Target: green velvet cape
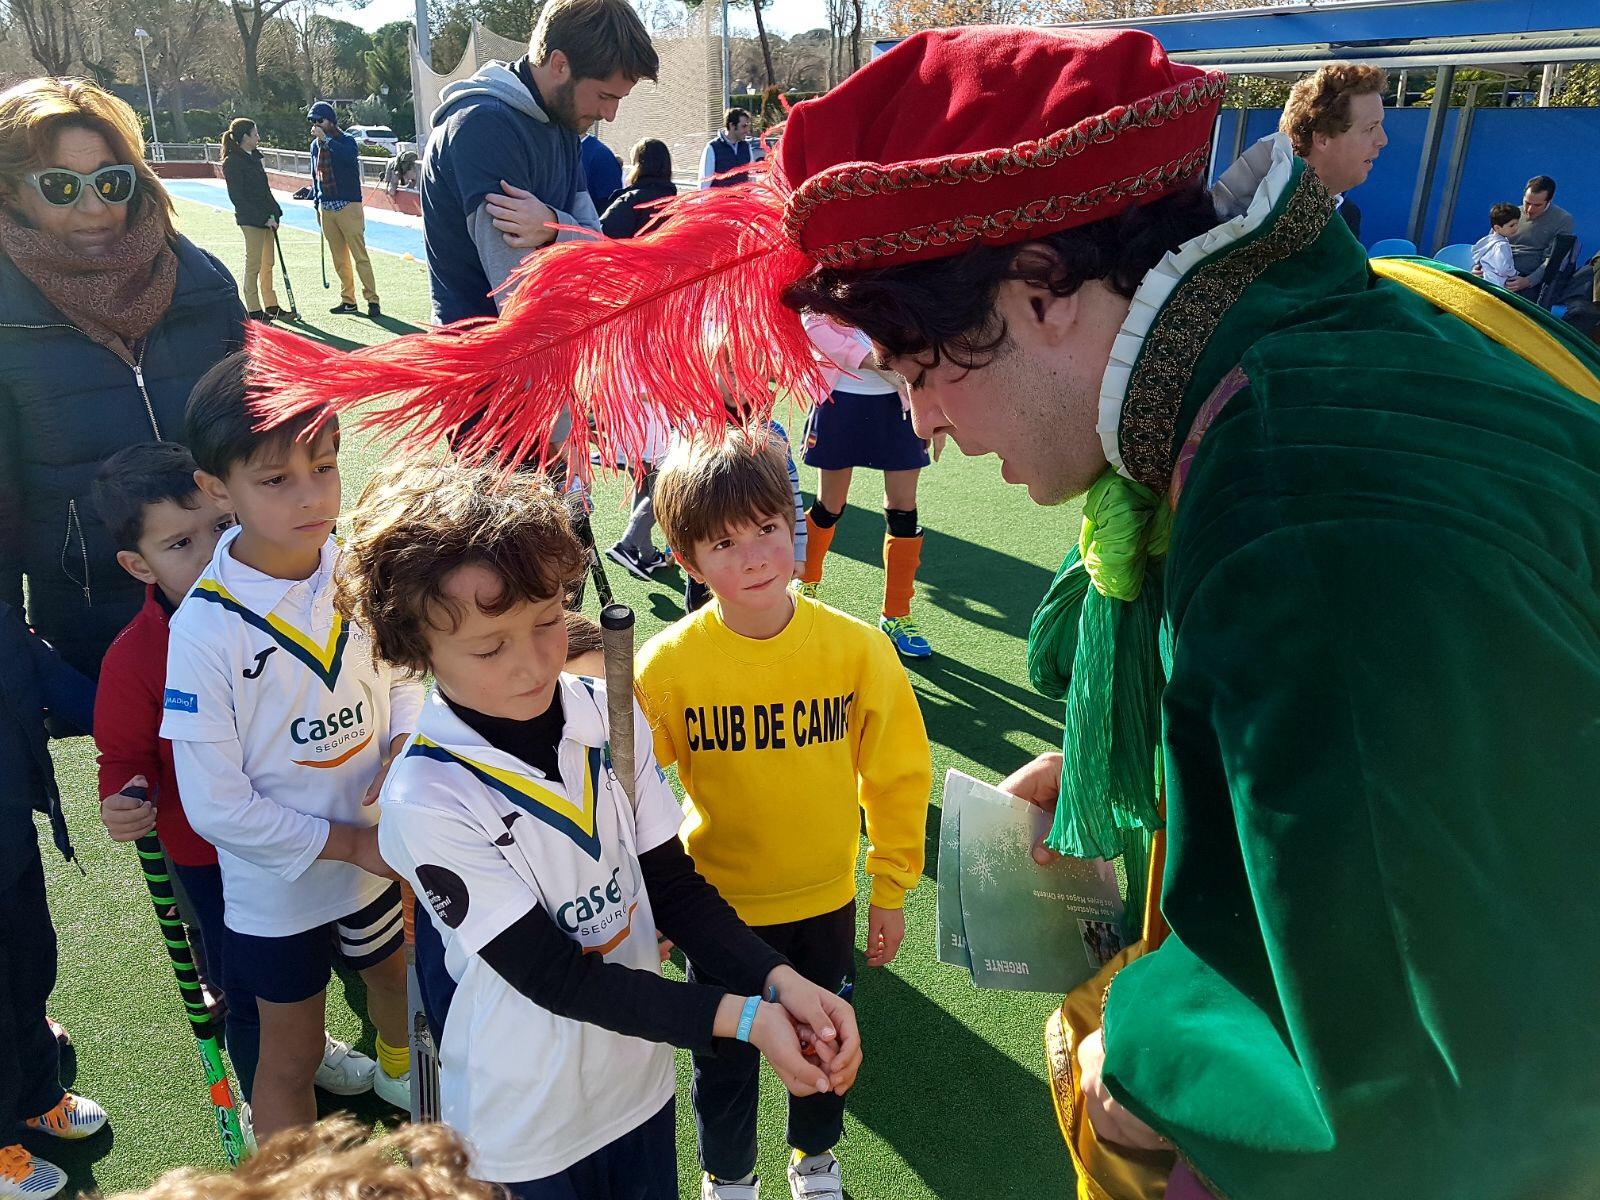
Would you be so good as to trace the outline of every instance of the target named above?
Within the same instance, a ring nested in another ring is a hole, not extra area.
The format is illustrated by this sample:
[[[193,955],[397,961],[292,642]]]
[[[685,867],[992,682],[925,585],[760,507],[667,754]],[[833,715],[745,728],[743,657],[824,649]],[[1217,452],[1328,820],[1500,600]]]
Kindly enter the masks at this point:
[[[1201,1178],[1226,1200],[1600,1198],[1600,449],[1600,405],[1565,390],[1521,358],[1396,284],[1376,279],[1319,182],[1298,165],[1267,221],[1188,271],[1161,307],[1135,363],[1121,419],[1122,454],[1135,476],[1165,490],[1177,448],[1218,383],[1239,389],[1206,430],[1183,483],[1166,574],[1166,627],[1172,654],[1162,725],[1170,843],[1162,899],[1171,939],[1115,977],[1105,1007],[1108,1087],[1131,1110],[1172,1141]],[[1594,369],[1595,350],[1541,313],[1536,318]]]

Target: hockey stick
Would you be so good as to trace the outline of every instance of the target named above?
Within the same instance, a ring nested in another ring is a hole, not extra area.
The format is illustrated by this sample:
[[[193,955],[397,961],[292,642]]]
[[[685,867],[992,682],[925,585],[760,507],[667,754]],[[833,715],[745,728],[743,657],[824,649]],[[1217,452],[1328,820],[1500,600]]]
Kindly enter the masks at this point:
[[[246,1150],[233,1090],[220,1051],[215,1024],[205,1006],[197,972],[184,928],[179,918],[167,862],[157,837],[152,832],[137,839],[135,845],[154,909],[173,968],[190,1027],[196,1040],[222,1149],[230,1165],[236,1165]],[[141,800],[148,799],[148,788],[124,787],[123,794]]]
[[[297,319],[299,315],[296,301],[282,249],[276,225],[273,229],[275,246],[287,296],[290,302],[290,311],[288,315],[290,319]]]
[[[330,288],[327,273],[327,264],[326,260],[327,246],[325,231],[323,227],[323,216],[322,211],[320,207],[316,208],[319,231],[319,244],[321,256],[321,271],[322,285],[325,290]]]
[[[416,968],[415,933],[415,894],[408,884],[402,883],[405,960],[407,971],[407,995],[409,1036],[411,1055],[411,1118],[413,1122],[436,1122],[440,1119],[439,1064],[436,1049],[421,998],[420,983]]]
[[[635,615],[628,605],[608,602],[602,609],[600,616],[606,676],[611,758],[614,771],[630,802],[634,801],[635,781],[634,708],[634,637]]]

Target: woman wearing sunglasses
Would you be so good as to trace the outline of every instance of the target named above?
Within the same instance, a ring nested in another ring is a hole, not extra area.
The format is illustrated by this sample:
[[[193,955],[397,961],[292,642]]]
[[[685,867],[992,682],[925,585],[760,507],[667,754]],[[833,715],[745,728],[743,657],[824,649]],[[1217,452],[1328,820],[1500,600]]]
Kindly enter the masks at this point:
[[[234,280],[223,265],[174,230],[171,200],[143,157],[141,125],[129,105],[84,80],[39,78],[0,92],[0,597],[20,610],[24,575],[28,580],[28,620],[73,666],[94,679],[105,648],[143,603],[142,589],[115,563],[115,547],[87,496],[99,462],[132,443],[181,439],[186,396],[200,375],[243,343],[244,312]]]

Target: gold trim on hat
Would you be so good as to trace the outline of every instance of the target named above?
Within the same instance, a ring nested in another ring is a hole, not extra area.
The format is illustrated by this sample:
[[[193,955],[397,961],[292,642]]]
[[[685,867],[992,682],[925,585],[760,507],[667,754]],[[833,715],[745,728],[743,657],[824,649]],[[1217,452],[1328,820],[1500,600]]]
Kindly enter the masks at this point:
[[[1212,71],[1111,112],[1089,117],[1068,128],[1010,147],[893,164],[845,163],[823,170],[799,184],[785,205],[785,231],[790,240],[824,265],[854,266],[866,259],[945,242],[936,240],[942,231],[951,242],[986,236],[1001,236],[1024,218],[1023,229],[1049,218],[1028,215],[1026,210],[1053,204],[1060,220],[1070,212],[1085,212],[1106,200],[1142,194],[1157,185],[1150,176],[1173,169],[1199,154],[1203,166],[1209,146],[1159,168],[1072,196],[1047,197],[1020,208],[992,214],[953,218],[900,233],[860,239],[812,251],[800,241],[805,223],[822,205],[839,200],[897,194],[908,189],[976,182],[1033,169],[1052,167],[1095,144],[1102,144],[1133,128],[1153,128],[1220,102],[1226,90],[1226,74]],[[848,255],[831,263],[822,254]],[[908,237],[921,243],[915,247],[901,240]]]

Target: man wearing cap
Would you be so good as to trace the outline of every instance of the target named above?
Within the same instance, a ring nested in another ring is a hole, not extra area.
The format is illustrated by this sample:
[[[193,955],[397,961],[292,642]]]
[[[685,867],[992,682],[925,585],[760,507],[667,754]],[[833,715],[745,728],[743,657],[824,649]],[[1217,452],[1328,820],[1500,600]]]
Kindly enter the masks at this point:
[[[820,389],[796,310],[819,312],[870,334],[879,367],[904,377],[919,433],[1001,458],[1001,475],[1047,506],[1085,495],[1083,530],[1033,620],[1028,667],[1037,686],[1067,700],[1063,751],[1018,770],[1004,786],[1056,812],[1052,851],[1124,857],[1142,942],[1066,1002],[1046,1037],[1052,1083],[1083,1197],[1497,1199],[1600,1195],[1600,960],[1593,874],[1600,838],[1592,813],[1600,751],[1600,352],[1542,313],[1453,270],[1393,259],[1369,264],[1316,172],[1282,138],[1204,187],[1223,77],[1175,63],[1143,32],[976,27],[918,33],[791,116],[769,176],[680,198],[652,240],[563,250],[531,271],[521,295],[541,298],[472,344],[412,342],[392,370],[416,418],[447,423],[478,413],[477,449],[538,436],[580,379],[602,441],[626,446],[629,395],[670,396],[675,425],[712,427],[722,390]],[[307,357],[268,381],[292,387],[279,411],[359,401],[371,370]],[[594,289],[587,271],[626,265],[627,289]],[[1160,885],[1141,905],[1144,864]]]
[[[359,312],[355,302],[355,273],[359,273],[369,317],[381,317],[380,300],[365,242],[363,198],[357,141],[340,129],[334,108],[329,102],[315,102],[306,115],[316,137],[310,147],[313,201],[319,212],[319,221],[341,283],[340,303],[331,310],[334,314],[353,314]]]

